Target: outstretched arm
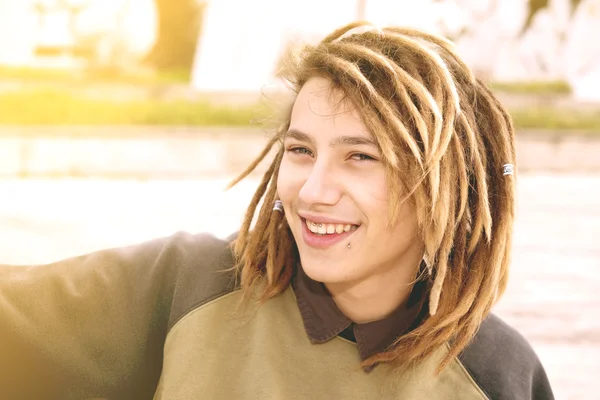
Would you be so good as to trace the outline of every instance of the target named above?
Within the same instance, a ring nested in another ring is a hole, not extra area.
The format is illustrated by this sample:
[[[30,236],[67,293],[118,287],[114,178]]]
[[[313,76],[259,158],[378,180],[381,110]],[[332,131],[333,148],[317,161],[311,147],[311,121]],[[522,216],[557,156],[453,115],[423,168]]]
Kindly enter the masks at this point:
[[[104,398],[151,398],[159,378],[162,361],[162,351],[178,267],[182,252],[173,236],[121,249],[106,250],[45,265],[33,266],[0,266],[0,399],[73,399],[97,397]]]

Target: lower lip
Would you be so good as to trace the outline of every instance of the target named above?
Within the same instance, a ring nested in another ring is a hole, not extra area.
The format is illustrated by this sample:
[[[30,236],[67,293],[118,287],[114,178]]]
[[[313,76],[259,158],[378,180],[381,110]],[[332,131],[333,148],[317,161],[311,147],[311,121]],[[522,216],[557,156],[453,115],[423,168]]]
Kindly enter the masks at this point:
[[[304,241],[307,245],[316,248],[324,249],[330,247],[343,240],[347,238],[357,230],[355,228],[349,231],[338,234],[330,234],[322,235],[316,234],[310,231],[307,226],[305,220],[301,219],[302,229],[302,233]]]

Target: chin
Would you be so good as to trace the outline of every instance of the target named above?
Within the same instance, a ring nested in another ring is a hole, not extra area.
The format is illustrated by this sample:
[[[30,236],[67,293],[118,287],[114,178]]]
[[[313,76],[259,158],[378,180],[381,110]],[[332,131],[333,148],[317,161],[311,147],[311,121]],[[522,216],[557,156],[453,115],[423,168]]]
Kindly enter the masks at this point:
[[[304,262],[301,256],[301,263],[304,273],[310,278],[315,281],[323,283],[334,283],[346,281],[346,277],[343,271],[336,265],[332,265],[331,263],[314,260],[307,260]]]

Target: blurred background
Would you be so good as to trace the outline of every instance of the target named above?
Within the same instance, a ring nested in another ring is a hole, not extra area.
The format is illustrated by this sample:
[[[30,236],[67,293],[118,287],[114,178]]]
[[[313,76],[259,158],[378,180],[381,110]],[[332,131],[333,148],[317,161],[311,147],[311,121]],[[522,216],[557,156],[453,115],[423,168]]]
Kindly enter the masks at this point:
[[[226,236],[237,229],[257,182],[257,174],[224,193],[226,184],[258,154],[269,134],[259,123],[276,101],[281,86],[274,77],[284,50],[300,42],[315,42],[335,28],[360,18],[380,24],[411,26],[449,37],[478,76],[487,81],[510,111],[517,127],[518,173],[518,205],[511,279],[505,296],[495,311],[529,338],[545,366],[558,399],[599,399],[600,385],[600,109],[600,0],[303,0],[0,0],[0,263],[42,263],[106,247],[126,245],[183,230]]]

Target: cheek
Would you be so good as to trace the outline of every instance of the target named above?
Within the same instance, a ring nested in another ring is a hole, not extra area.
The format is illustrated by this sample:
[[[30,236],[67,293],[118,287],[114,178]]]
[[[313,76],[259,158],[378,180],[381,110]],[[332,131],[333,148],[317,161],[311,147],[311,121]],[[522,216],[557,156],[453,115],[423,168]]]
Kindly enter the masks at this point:
[[[392,233],[393,236],[404,241],[412,242],[416,238],[420,237],[415,207],[412,203],[408,202],[403,204],[397,218],[395,225],[391,227]]]
[[[387,224],[387,220],[389,203],[389,196],[387,186],[384,180],[376,176],[363,180],[356,180],[348,179],[352,184],[348,186],[348,190],[357,205],[366,216],[370,223]]]
[[[402,205],[397,217],[395,224],[390,226],[389,214],[390,200],[391,195],[388,184],[385,179],[376,178],[372,179],[363,186],[355,188],[355,198],[362,210],[366,215],[370,225],[376,228],[379,232],[384,231],[388,232],[395,237],[401,236],[410,239],[414,238],[418,232],[418,226],[415,205],[408,200]]]
[[[294,172],[293,166],[288,162],[287,163],[285,155],[280,165],[277,182],[277,189],[278,195],[285,207],[288,211],[291,204],[297,195],[299,183],[298,182],[298,174]]]
[[[284,204],[287,202],[288,195],[287,194],[289,190],[287,183],[286,175],[287,175],[284,167],[282,163],[279,169],[278,176],[276,184],[277,186],[277,192],[279,199],[281,199]]]

